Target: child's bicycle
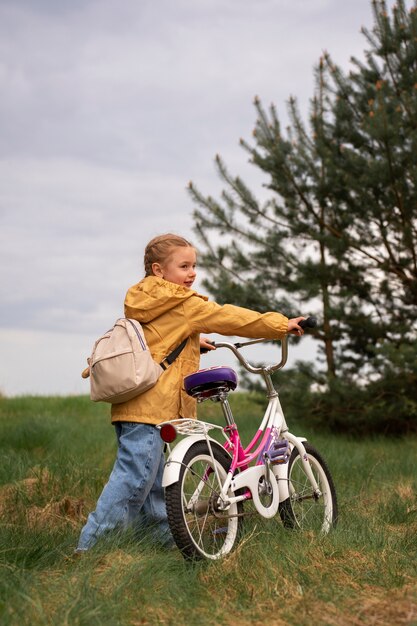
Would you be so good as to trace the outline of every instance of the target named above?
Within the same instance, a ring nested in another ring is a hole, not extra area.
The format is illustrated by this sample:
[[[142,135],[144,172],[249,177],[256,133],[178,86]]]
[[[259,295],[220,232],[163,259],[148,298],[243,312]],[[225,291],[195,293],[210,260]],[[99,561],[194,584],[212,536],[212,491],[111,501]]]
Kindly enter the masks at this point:
[[[285,366],[288,350],[286,337],[282,342],[281,362],[275,365],[256,367],[248,363],[239,348],[265,340],[253,340],[241,343],[216,342],[216,348],[229,348],[249,372],[261,375],[265,381],[269,402],[263,418],[251,442],[244,449],[228,400],[228,393],[237,387],[237,378],[234,370],[228,367],[216,367],[198,371],[186,377],[184,381],[186,391],[200,402],[208,399],[220,402],[226,422],[226,427],[191,419],[181,419],[160,424],[161,438],[170,445],[178,435],[186,435],[170,451],[165,467],[163,481],[169,525],[176,544],[186,559],[220,559],[229,553],[241,535],[245,503],[252,502],[251,510],[266,518],[272,518],[278,514],[285,527],[328,533],[337,521],[337,503],[335,487],[327,464],[317,450],[302,437],[297,437],[288,430],[277,392],[272,383],[271,374]],[[217,431],[224,436],[225,441],[222,446],[209,433]],[[316,322],[313,317],[302,322],[303,327],[315,326]]]

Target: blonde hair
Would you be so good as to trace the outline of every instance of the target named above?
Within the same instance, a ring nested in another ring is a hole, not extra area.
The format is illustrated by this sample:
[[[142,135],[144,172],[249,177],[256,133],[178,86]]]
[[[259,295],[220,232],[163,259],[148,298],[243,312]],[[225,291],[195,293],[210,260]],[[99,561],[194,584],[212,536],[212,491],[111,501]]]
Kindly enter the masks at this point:
[[[166,262],[176,247],[194,247],[191,243],[184,238],[168,232],[167,234],[161,235],[154,238],[146,245],[144,256],[144,262],[145,276],[149,276],[153,275],[152,266],[153,263],[159,263],[162,265]]]

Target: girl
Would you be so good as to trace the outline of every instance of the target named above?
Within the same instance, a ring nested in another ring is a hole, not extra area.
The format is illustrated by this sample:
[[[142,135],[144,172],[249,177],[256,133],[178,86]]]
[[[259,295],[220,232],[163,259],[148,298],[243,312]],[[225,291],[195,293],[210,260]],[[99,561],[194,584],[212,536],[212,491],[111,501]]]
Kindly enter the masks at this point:
[[[168,546],[173,543],[167,520],[162,483],[162,476],[164,464],[163,443],[155,426],[161,422],[181,417],[196,418],[196,401],[185,393],[182,387],[183,377],[199,369],[200,347],[214,349],[205,337],[200,340],[200,333],[215,333],[255,338],[279,339],[287,333],[302,335],[303,331],[298,324],[304,317],[289,319],[276,312],[260,313],[228,304],[221,306],[194,291],[192,287],[196,276],[196,250],[185,238],[166,233],[151,240],[144,251],[145,278],[128,290],[125,300],[125,316],[137,320],[143,325],[147,342],[154,359],[159,363],[182,341],[189,338],[180,355],[164,372],[155,386],[139,396],[126,402],[112,406],[112,422],[115,426],[118,445],[117,458],[108,482],[98,500],[95,511],[90,514],[80,536],[77,552],[83,552],[92,546],[103,533],[118,527],[140,529],[151,526],[155,537]]]

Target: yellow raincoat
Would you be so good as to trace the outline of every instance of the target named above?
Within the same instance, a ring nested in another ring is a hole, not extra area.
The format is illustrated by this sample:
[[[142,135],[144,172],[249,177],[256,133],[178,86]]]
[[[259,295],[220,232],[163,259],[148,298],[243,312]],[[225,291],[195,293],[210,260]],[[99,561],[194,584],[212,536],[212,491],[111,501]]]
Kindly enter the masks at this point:
[[[135,319],[144,325],[144,332],[153,358],[159,363],[186,338],[190,337],[180,355],[162,374],[155,386],[139,396],[121,404],[112,405],[112,422],[123,421],[156,424],[179,417],[196,418],[196,401],[185,393],[183,386],[183,378],[198,369],[200,356],[199,345],[200,333],[215,333],[242,337],[278,339],[284,336],[288,329],[288,319],[279,313],[271,312],[262,314],[243,308],[228,304],[221,306],[192,290],[154,276],[148,276],[128,290],[125,300],[125,316]]]

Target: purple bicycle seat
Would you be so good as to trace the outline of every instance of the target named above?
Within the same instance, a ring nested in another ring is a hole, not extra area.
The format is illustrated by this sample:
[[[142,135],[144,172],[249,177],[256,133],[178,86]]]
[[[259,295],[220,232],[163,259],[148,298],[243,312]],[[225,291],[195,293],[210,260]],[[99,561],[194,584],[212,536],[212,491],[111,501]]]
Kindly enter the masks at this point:
[[[187,394],[201,400],[217,396],[220,392],[234,390],[237,385],[237,376],[234,370],[228,367],[222,366],[216,366],[209,368],[200,370],[189,375],[184,378],[184,387]]]

